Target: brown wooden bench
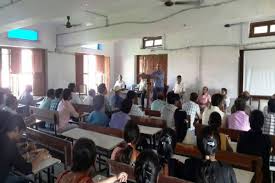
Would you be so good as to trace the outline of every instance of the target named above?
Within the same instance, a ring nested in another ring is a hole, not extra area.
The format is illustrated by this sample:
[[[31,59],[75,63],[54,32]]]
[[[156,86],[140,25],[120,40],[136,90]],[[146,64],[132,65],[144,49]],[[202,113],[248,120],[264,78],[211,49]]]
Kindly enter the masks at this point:
[[[94,110],[93,107],[93,106],[82,104],[73,104],[74,107],[77,112],[81,114],[84,113],[90,113]]]
[[[137,116],[130,116],[132,120],[138,124],[139,125],[147,126],[151,127],[164,128],[166,127],[166,123],[165,121],[161,119],[157,119],[145,117]]]
[[[42,122],[46,122],[54,124],[54,132],[56,136],[57,134],[57,126],[59,123],[59,116],[57,111],[48,110],[42,109],[36,107],[30,106],[30,115],[36,119],[31,125],[34,125]],[[41,121],[36,121],[39,120]]]
[[[50,135],[45,133],[28,127],[26,131],[27,137],[27,139],[32,141],[41,146],[49,150],[53,156],[61,160],[64,164],[64,168],[66,169],[71,165],[72,157],[72,143],[69,141]]]
[[[156,111],[148,109],[144,109],[145,115],[146,115],[150,117],[161,117],[161,115],[160,111]]]
[[[261,183],[262,181],[262,170],[261,172],[262,166],[262,159],[261,157],[243,154],[223,151],[224,152],[217,152],[216,157],[216,159],[221,161],[234,167],[245,170],[250,171],[255,173],[255,183]],[[201,157],[201,155],[197,147],[193,145],[188,145],[180,143],[179,142],[176,146],[175,152],[176,154],[190,157]]]
[[[134,169],[129,165],[122,163],[111,160],[108,160],[109,170],[109,174],[112,175],[116,175],[120,173],[121,172],[126,172],[128,175],[128,180],[132,182],[135,182]],[[159,183],[188,183],[188,181],[180,179],[174,177],[164,176],[160,175],[158,182]]]

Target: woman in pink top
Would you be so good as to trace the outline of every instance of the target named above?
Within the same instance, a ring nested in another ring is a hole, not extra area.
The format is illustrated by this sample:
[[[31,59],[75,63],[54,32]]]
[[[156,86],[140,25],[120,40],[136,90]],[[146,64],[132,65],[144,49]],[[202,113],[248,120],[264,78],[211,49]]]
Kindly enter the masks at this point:
[[[205,107],[209,106],[209,105],[211,102],[211,97],[208,93],[208,87],[204,86],[202,92],[202,94],[198,97],[197,101],[200,107],[200,108],[202,112],[205,108]]]
[[[59,114],[59,118],[58,131],[62,131],[68,127],[70,118],[72,116],[76,118],[80,116],[79,115],[74,108],[70,102],[71,98],[72,98],[71,94],[71,90],[69,89],[64,89],[62,98],[63,98],[60,102],[58,106],[57,112],[58,110]]]

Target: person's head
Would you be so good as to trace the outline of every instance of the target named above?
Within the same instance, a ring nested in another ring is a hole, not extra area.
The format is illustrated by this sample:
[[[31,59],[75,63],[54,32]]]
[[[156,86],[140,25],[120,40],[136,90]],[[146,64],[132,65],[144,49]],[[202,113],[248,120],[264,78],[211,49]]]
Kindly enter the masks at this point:
[[[106,95],[107,93],[107,89],[105,84],[103,83],[102,83],[98,85],[97,89],[98,93],[102,95]]]
[[[0,122],[1,120],[0,129],[0,134],[4,134],[5,135],[11,140],[15,142],[19,142],[21,138],[23,132],[26,128],[23,118],[19,115],[15,115],[5,111],[0,111]]]
[[[62,96],[63,100],[71,100],[72,96],[72,94],[70,93],[72,93],[71,89],[67,88],[65,89],[64,90]]]
[[[164,96],[163,92],[158,92],[157,95],[157,99],[160,100],[164,100]]]
[[[16,110],[18,106],[18,102],[16,97],[10,94],[10,95],[7,96],[6,101],[6,106],[14,110]]]
[[[227,89],[225,88],[221,88],[221,94],[225,96],[227,95]]]
[[[184,140],[187,133],[188,126],[186,122],[187,118],[187,113],[184,111],[180,111],[182,110],[177,109],[174,114],[175,126],[176,128],[177,142],[182,142]]]
[[[249,101],[250,97],[250,93],[248,91],[244,91],[244,93],[243,91],[239,97],[245,99],[247,101]]]
[[[208,87],[204,86],[202,90],[202,94],[207,94],[208,92]]]
[[[60,99],[62,98],[63,88],[59,88],[55,90],[55,98]]]
[[[32,92],[32,85],[26,85],[25,90],[25,92],[30,93]]]
[[[71,91],[72,92],[76,92],[76,87],[75,83],[70,83],[69,82],[68,87]]]
[[[169,91],[171,92],[168,92],[167,97],[167,103],[170,104],[175,104],[176,100],[176,97],[174,92],[173,91]]]
[[[214,94],[211,98],[211,102],[212,106],[222,107],[223,106],[224,96],[218,93],[216,94]]]
[[[146,150],[142,152],[141,152],[136,161],[135,167],[134,170],[134,174],[136,181],[136,183],[157,183],[158,179],[159,171],[160,173],[161,168],[158,157],[156,154],[156,153],[151,150]]]
[[[180,84],[182,80],[182,79],[181,75],[178,75],[177,78],[177,83]]]
[[[201,138],[198,138],[197,141],[198,148],[204,158],[209,158],[209,156],[215,156],[215,154],[218,148],[218,142],[216,138],[214,137],[213,128],[212,130],[211,126],[206,126],[203,130]]]
[[[160,71],[160,65],[158,63],[156,66],[156,70],[159,71]]]
[[[251,112],[249,119],[251,129],[255,131],[260,131],[262,129],[264,122],[264,117],[263,113],[259,110],[255,110]]]
[[[90,89],[88,92],[89,96],[91,97],[95,97],[96,93],[94,89]]]
[[[79,138],[74,145],[72,154],[72,166],[71,170],[74,172],[91,172],[94,166],[96,158],[96,146],[94,142],[92,140],[84,138]]]
[[[133,100],[131,101],[135,104],[137,104],[137,95],[135,91],[130,90],[130,91],[127,92],[127,97],[126,98],[130,100]]]
[[[47,92],[47,97],[53,99],[55,98],[55,90],[53,89],[49,89]]]
[[[103,109],[104,105],[104,99],[105,101],[104,96],[100,95],[96,95],[93,99],[93,104],[95,112],[96,111],[101,111]]]
[[[272,113],[275,113],[275,99],[270,99],[268,102],[268,111]]]
[[[190,101],[196,102],[198,98],[198,94],[194,92],[190,94]]]
[[[219,127],[220,129],[222,122],[222,120],[221,115],[217,112],[212,112],[209,117],[209,121],[208,122],[209,126],[210,126],[215,130],[217,131]]]
[[[243,98],[237,98],[234,103],[236,110],[237,111],[245,111],[246,107],[246,100]]]
[[[166,129],[163,129],[159,138],[159,143],[157,149],[158,155],[160,156],[162,163],[161,163],[162,165],[168,161],[174,153],[174,151],[176,144],[176,137],[177,139],[176,133],[173,129],[169,128],[164,128]]]
[[[132,101],[128,99],[124,99],[121,104],[121,106],[120,110],[125,113],[127,114],[131,111],[132,105]]]
[[[118,75],[118,80],[121,81],[122,81],[123,78],[121,74]]]

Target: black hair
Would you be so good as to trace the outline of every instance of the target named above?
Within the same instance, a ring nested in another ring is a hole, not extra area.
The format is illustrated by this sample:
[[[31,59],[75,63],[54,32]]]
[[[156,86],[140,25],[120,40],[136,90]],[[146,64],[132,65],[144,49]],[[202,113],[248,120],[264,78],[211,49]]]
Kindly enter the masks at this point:
[[[181,78],[181,75],[178,75],[177,78]]]
[[[55,96],[56,98],[60,98],[61,97],[63,92],[63,88],[59,88],[55,90]]]
[[[88,93],[90,94],[88,95],[94,97],[96,93],[94,89],[90,89]]]
[[[98,95],[94,97],[93,100],[93,104],[95,111],[100,111],[104,106],[105,100],[104,96],[100,95]]]
[[[221,88],[221,91],[223,91],[227,93],[227,89],[225,88]]]
[[[176,133],[173,129],[169,128],[164,128],[166,129],[163,129],[159,138],[159,143],[157,149],[158,154],[160,158],[160,162],[163,167],[165,163],[168,163],[168,161],[174,153],[174,151],[176,144]]]
[[[245,111],[246,107],[246,100],[244,98],[240,98],[240,97],[236,99],[234,103],[236,110],[237,111]]]
[[[198,98],[198,94],[194,92],[190,94],[190,101],[196,102]]]
[[[72,166],[71,170],[74,172],[78,172],[85,171],[89,170],[94,164],[96,159],[96,146],[94,142],[92,140],[84,138],[81,138],[77,140],[73,148],[72,157]]]
[[[72,90],[68,88],[67,88],[63,90],[62,98],[65,100],[69,100],[71,96]]]
[[[127,92],[127,97],[125,98],[132,100],[138,95],[133,91],[131,90]]]
[[[173,91],[169,91],[171,92],[168,92],[167,96],[167,100],[168,104],[175,104],[176,98],[175,93]]]
[[[220,114],[217,112],[212,112],[209,117],[209,121],[208,122],[209,126],[213,128],[213,130],[218,131],[218,128],[220,128],[222,123],[222,119]]]
[[[250,97],[250,93],[247,91],[245,91],[241,93],[239,97],[245,99],[245,101],[249,101]]]
[[[49,89],[47,92],[47,97],[52,98],[56,97],[55,96],[55,90],[53,89]]]
[[[275,113],[275,99],[270,99],[268,102],[268,111],[274,113]]]
[[[188,125],[186,122],[187,118],[187,113],[184,111],[179,110],[181,109],[177,109],[174,114],[175,126],[176,130],[177,142],[182,142],[184,140],[187,133]]]
[[[130,120],[131,121],[128,121],[124,128],[124,139],[126,143],[137,144],[139,140],[140,132],[138,125],[134,122]],[[129,145],[126,145],[128,146],[124,148],[120,154],[118,158],[118,161],[128,164],[130,163],[133,152],[133,148]]]
[[[120,110],[123,112],[128,114],[131,110],[132,106],[132,100],[126,99],[124,99],[121,104],[121,106]]]
[[[6,111],[0,111],[0,122],[1,120],[0,129],[0,134],[5,134],[9,132],[14,131],[18,126],[18,129],[19,131],[27,129],[23,119],[20,115],[15,115],[10,113]]]
[[[17,99],[14,95],[10,94],[8,96],[7,94],[6,102],[6,106],[10,107],[16,103],[17,103]]]
[[[141,152],[136,161],[135,167],[134,170],[134,174],[136,181],[136,183],[157,183],[158,177],[160,170],[160,165],[158,157],[155,152],[154,152],[151,150],[146,150],[142,152]]]
[[[216,94],[214,94],[211,98],[211,102],[212,106],[217,106],[221,105],[222,101],[223,103],[224,96],[218,93]]]
[[[70,83],[69,82],[68,87],[71,91],[72,92],[75,90],[76,86],[76,84],[74,83]]]
[[[104,94],[104,93],[107,89],[105,84],[103,83],[99,84],[99,86],[97,88],[98,93],[103,94]]]
[[[256,131],[260,131],[263,126],[264,122],[264,117],[263,112],[262,112],[259,110],[253,110],[250,115],[249,120],[251,129]]]

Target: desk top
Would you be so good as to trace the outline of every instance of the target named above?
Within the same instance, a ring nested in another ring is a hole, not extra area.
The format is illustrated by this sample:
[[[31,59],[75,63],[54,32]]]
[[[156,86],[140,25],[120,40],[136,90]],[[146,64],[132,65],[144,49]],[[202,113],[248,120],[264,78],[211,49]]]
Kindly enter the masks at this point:
[[[61,162],[60,160],[52,157],[50,157],[50,158],[40,162],[39,166],[34,170],[33,169],[33,174],[36,174],[45,169]]]
[[[77,128],[73,128],[75,129],[72,129],[62,133],[63,136],[71,138],[75,140],[82,138],[87,138],[93,140],[97,146],[108,150],[111,150],[116,147],[119,143],[123,142],[123,139],[116,137],[111,136],[88,130]]]
[[[161,131],[162,129],[161,128],[151,127],[146,126],[138,125],[140,130],[140,133],[148,135],[153,135]]]

